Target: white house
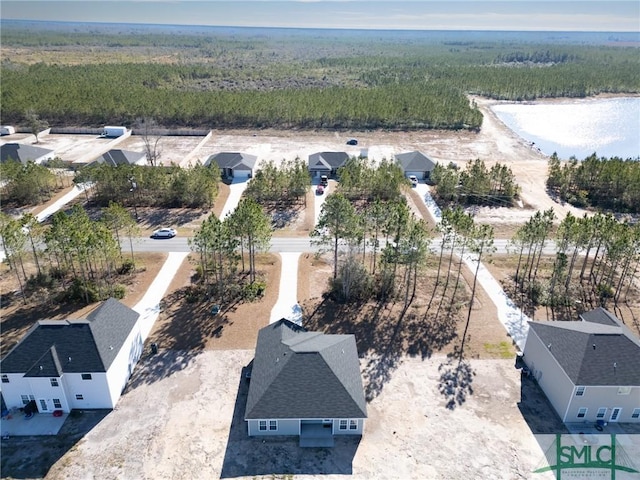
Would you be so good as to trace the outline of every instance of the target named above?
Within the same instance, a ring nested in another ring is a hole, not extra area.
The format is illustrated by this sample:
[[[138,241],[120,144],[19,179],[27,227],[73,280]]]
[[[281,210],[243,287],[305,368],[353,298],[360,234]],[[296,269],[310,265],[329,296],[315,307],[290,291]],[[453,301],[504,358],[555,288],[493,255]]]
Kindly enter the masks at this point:
[[[0,370],[2,395],[8,408],[25,406],[30,400],[36,400],[39,412],[49,412],[54,410],[91,409],[114,408],[142,352],[143,342],[140,330],[138,313],[114,299],[109,299],[89,314],[85,320],[38,321],[0,363]]]
[[[245,413],[249,436],[291,435],[300,436],[300,447],[334,446],[334,435],[362,435],[367,414],[355,337],[351,335],[328,335],[318,332],[309,332],[289,320],[283,319],[259,330]]]
[[[529,321],[529,329],[524,349],[524,360],[559,416],[566,423],[589,421],[640,423],[640,340],[618,319],[602,307],[581,315],[581,321]]]
[[[88,165],[97,164],[106,164],[111,166],[126,165],[138,165],[142,166],[147,164],[147,157],[145,152],[136,152],[118,149],[111,149],[100,156],[93,162]]]

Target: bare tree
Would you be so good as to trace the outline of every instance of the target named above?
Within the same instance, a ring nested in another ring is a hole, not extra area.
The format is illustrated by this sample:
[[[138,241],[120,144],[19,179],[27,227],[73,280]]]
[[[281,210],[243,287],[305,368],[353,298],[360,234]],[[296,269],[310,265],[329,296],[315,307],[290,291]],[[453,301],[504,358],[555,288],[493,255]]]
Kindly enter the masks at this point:
[[[25,120],[28,126],[32,133],[35,137],[35,144],[39,143],[38,135],[40,132],[48,127],[48,122],[40,118],[34,109],[30,109],[25,112]]]
[[[162,137],[158,135],[153,135],[153,131],[157,129],[158,125],[155,119],[151,117],[145,117],[136,119],[134,128],[136,133],[137,134],[141,135],[145,146],[145,150],[147,161],[150,166],[155,166],[157,165],[162,153],[160,146],[160,141]]]

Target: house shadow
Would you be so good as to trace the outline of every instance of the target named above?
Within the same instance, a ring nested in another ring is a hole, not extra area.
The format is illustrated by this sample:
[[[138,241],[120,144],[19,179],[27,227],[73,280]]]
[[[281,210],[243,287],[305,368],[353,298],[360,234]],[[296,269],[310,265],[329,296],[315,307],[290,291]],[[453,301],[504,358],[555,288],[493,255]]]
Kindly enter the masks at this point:
[[[248,367],[244,367],[238,385],[235,405],[221,472],[221,478],[254,477],[264,475],[323,475],[330,474],[349,475],[353,473],[352,463],[361,440],[361,436],[335,436],[335,445],[331,448],[300,448],[298,436],[249,437],[244,416],[249,386],[249,382],[245,375]]]
[[[1,440],[1,478],[23,479],[42,478],[46,477],[50,469],[69,451],[73,449],[85,436],[89,432],[99,424],[113,410],[107,409],[98,410],[73,410],[67,418],[57,435],[45,436],[12,436]]]
[[[569,432],[554,409],[544,393],[534,378],[531,376],[521,374],[521,387],[520,400],[517,405],[525,421],[534,435],[564,434]]]

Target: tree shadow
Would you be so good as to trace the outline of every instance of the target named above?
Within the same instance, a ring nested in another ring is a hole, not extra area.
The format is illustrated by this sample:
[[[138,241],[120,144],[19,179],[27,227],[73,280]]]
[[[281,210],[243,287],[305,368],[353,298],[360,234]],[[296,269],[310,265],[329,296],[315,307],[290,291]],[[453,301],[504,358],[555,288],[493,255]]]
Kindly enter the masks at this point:
[[[459,360],[455,354],[450,356],[447,361],[441,364],[438,368],[440,374],[439,387],[439,391],[444,397],[446,401],[446,406],[449,410],[453,410],[464,403],[469,395],[473,395],[473,388],[472,386],[475,373],[470,364],[467,360]]]
[[[302,475],[325,475],[330,474],[349,475],[353,473],[353,461],[362,436],[338,435],[334,437],[335,444],[333,448],[300,448],[298,436],[280,436],[252,437],[248,436],[246,423],[244,419],[249,383],[245,376],[248,366],[243,368],[239,381],[233,415],[221,472],[221,478],[253,477],[265,475],[283,475],[287,476]]]

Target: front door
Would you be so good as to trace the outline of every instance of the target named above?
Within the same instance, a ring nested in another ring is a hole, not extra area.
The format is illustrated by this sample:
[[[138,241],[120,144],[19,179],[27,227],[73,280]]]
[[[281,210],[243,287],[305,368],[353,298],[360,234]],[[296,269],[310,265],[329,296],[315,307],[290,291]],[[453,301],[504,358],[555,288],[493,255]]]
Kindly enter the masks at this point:
[[[45,399],[39,399],[39,410],[42,414],[42,412],[46,412],[48,411],[48,407],[47,402]]]
[[[620,407],[616,407],[612,409],[612,410],[609,422],[614,422],[618,421],[619,416],[621,411],[621,408]]]

